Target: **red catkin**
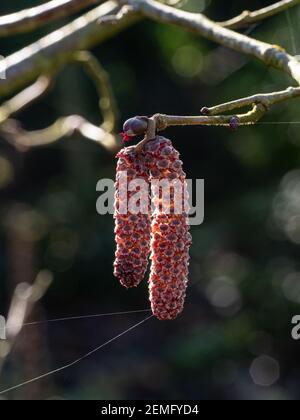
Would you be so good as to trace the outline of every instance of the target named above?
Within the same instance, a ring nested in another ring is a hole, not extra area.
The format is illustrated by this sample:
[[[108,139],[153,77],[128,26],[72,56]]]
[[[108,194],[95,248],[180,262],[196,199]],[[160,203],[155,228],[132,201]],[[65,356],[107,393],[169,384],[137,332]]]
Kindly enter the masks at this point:
[[[130,202],[130,198],[137,192],[137,189],[129,192],[127,187],[122,185],[122,181],[124,177],[124,172],[127,172],[127,185],[133,180],[143,180],[148,184],[148,171],[141,155],[136,154],[133,147],[126,147],[119,152],[117,156],[118,158],[115,188],[116,188],[115,197],[115,237],[117,246],[115,255],[114,270],[114,275],[124,287],[129,288],[138,286],[145,274],[147,268],[148,258],[150,250],[150,231],[151,225],[149,213],[145,214],[140,213],[136,214],[129,208],[126,214],[121,214],[123,205]]]
[[[153,182],[165,180],[176,180],[181,186],[182,197],[179,202],[182,213],[178,215],[178,197],[175,193],[175,188],[171,190],[169,201],[160,188],[151,188],[155,207],[152,217],[151,234],[151,256],[152,262],[149,283],[150,299],[153,313],[159,320],[171,320],[176,318],[183,310],[186,292],[189,261],[189,249],[191,242],[191,236],[189,232],[187,194],[187,185],[185,179],[185,174],[182,169],[182,163],[177,152],[170,141],[162,137],[156,137],[144,146],[144,159],[150,173],[150,181],[153,187]]]

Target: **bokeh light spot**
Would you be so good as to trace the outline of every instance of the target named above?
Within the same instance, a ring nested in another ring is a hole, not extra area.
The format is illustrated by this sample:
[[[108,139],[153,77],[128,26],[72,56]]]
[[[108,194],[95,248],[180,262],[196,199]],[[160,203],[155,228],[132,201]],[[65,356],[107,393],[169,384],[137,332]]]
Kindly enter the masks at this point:
[[[250,368],[250,374],[253,381],[256,385],[268,387],[274,384],[279,380],[280,376],[280,367],[278,362],[273,358],[269,356],[262,355],[254,360]]]

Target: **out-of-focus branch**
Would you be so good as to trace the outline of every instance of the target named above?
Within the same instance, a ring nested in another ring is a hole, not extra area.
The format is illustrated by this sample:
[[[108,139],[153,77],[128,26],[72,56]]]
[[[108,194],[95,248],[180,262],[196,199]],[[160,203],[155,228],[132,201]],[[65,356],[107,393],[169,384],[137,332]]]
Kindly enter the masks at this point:
[[[68,16],[96,3],[102,3],[106,0],[52,0],[47,3],[11,14],[3,16],[0,16],[0,37],[22,33],[32,31],[51,22]]]
[[[106,15],[102,17],[98,20],[98,24],[107,25],[115,25],[118,21],[122,21],[123,18],[126,18],[127,14],[129,14],[134,13],[134,9],[130,6],[125,5],[119,9],[115,14]]]
[[[99,97],[99,108],[103,118],[103,124],[99,127],[93,124],[80,115],[74,115],[60,118],[54,123],[48,127],[40,130],[30,131],[24,130],[19,122],[8,118],[14,114],[17,113],[44,94],[50,85],[50,79],[47,77],[42,77],[35,83],[5,103],[0,108],[0,133],[8,142],[19,149],[26,150],[32,147],[48,145],[57,141],[65,137],[69,137],[76,133],[90,140],[97,142],[112,153],[118,149],[116,136],[113,134],[116,129],[118,112],[117,111],[116,103],[108,75],[99,62],[92,54],[86,51],[82,51],[73,54],[73,61],[82,64],[95,84]]]
[[[4,59],[0,60],[0,74],[5,75],[5,79],[0,79],[0,95],[9,94],[15,90],[29,83],[41,74],[50,74],[60,69],[67,63],[72,61],[74,52],[89,49],[95,45],[100,43],[116,34],[138,20],[141,16],[128,8],[126,12],[122,14],[122,18],[116,19],[113,23],[102,21],[105,16],[112,16],[117,15],[120,10],[120,8],[115,0],[109,0],[73,21],[60,29],[53,32],[45,37]]]
[[[9,143],[22,150],[38,146],[45,146],[56,142],[65,137],[70,137],[77,133],[88,139],[98,143],[111,152],[117,150],[117,145],[115,136],[102,128],[95,125],[86,120],[85,118],[79,115],[73,115],[60,118],[54,123],[45,129],[30,131],[24,130],[16,120],[8,120],[1,126],[1,134]]]
[[[0,106],[0,125],[10,117],[23,109],[31,104],[45,94],[49,88],[51,84],[51,79],[46,76],[41,76],[34,84],[25,89],[14,97],[6,102]]]
[[[35,304],[42,298],[48,289],[52,281],[52,274],[47,271],[41,271],[38,275],[33,285],[30,285],[26,283],[20,283],[16,288],[12,300],[7,319],[6,328],[6,340],[0,341],[0,373],[7,357],[13,348],[18,336],[22,329]]]
[[[103,117],[103,121],[102,128],[109,133],[111,133],[115,131],[117,127],[117,122],[118,112],[115,97],[111,85],[109,76],[100,63],[92,54],[86,51],[82,51],[74,54],[74,61],[76,61],[83,65],[89,75],[95,84],[98,93],[99,99],[99,105],[100,111]]]
[[[72,54],[77,50],[88,49],[121,31],[144,16],[165,23],[174,24],[236,51],[256,57],[264,63],[286,72],[300,84],[300,62],[294,57],[285,52],[281,47],[262,42],[223,27],[209,19],[202,14],[183,11],[154,0],[109,0],[60,29],[43,38],[35,43],[0,61],[0,74],[5,74],[6,80],[0,80],[0,95],[7,94],[36,78],[43,73],[53,72],[68,62],[72,60]],[[132,6],[124,8],[120,14],[121,6]]]
[[[300,4],[300,0],[281,0],[271,5],[258,10],[254,11],[245,10],[239,15],[227,21],[219,22],[219,25],[231,29],[236,29],[244,27],[265,19],[273,16]]]

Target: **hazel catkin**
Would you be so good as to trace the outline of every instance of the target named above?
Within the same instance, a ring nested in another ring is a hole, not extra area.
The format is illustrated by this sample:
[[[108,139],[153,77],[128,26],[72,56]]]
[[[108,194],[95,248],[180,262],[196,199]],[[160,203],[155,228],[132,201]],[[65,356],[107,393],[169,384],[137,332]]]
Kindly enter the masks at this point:
[[[142,180],[148,185],[148,172],[142,156],[135,153],[134,147],[126,147],[117,154],[118,159],[116,175],[115,191],[115,237],[117,246],[115,255],[114,270],[114,275],[125,288],[137,287],[144,277],[147,266],[150,249],[150,227],[151,225],[149,211],[148,207],[146,214],[133,212],[128,206],[130,199],[136,192],[135,190],[131,191],[127,188],[130,182],[137,179]],[[126,176],[126,184],[123,186],[124,176]],[[122,207],[125,203],[125,211],[122,211]]]
[[[162,137],[157,137],[145,144],[144,153],[145,162],[149,171],[154,203],[154,210],[152,215],[151,236],[151,258],[152,262],[149,283],[150,299],[153,313],[159,320],[173,320],[183,309],[186,292],[189,261],[189,249],[191,242],[191,236],[189,232],[187,194],[187,185],[185,179],[185,174],[182,169],[182,163],[177,152],[170,141]],[[161,182],[166,180],[173,181],[173,185],[181,185],[181,194],[176,196],[175,187],[170,189],[166,194],[159,188],[152,188],[155,181]]]

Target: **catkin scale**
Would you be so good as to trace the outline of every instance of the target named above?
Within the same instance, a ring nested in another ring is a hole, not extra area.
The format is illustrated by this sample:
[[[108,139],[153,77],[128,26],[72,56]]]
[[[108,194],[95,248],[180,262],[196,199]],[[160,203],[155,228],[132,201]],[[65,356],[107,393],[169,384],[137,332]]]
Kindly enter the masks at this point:
[[[152,216],[151,235],[151,258],[152,262],[149,283],[150,300],[153,313],[159,320],[171,320],[176,318],[183,310],[186,292],[189,261],[189,249],[191,242],[191,236],[189,232],[187,196],[187,187],[185,179],[185,174],[182,169],[182,163],[179,158],[179,154],[172,145],[171,141],[161,137],[157,137],[145,144],[144,157],[150,176],[150,181],[176,180],[180,182],[182,190],[182,196],[180,200],[181,214],[176,213],[177,206],[175,193],[171,189],[171,194],[167,202],[160,189],[152,190],[155,208]]]
[[[114,215],[115,221],[115,238],[117,246],[115,255],[114,270],[114,275],[124,287],[129,288],[138,286],[145,274],[147,268],[148,258],[150,250],[150,229],[151,225],[149,212],[146,214],[139,213],[135,214],[129,210],[125,214],[121,214],[122,205],[126,199],[126,205],[129,203],[130,199],[137,191],[129,191],[128,186],[130,182],[136,179],[145,180],[148,184],[148,170],[141,155],[136,154],[133,147],[128,147],[121,150],[117,155],[118,159],[116,175],[115,192],[115,211]],[[122,185],[121,179],[125,172],[127,175],[127,185]]]

